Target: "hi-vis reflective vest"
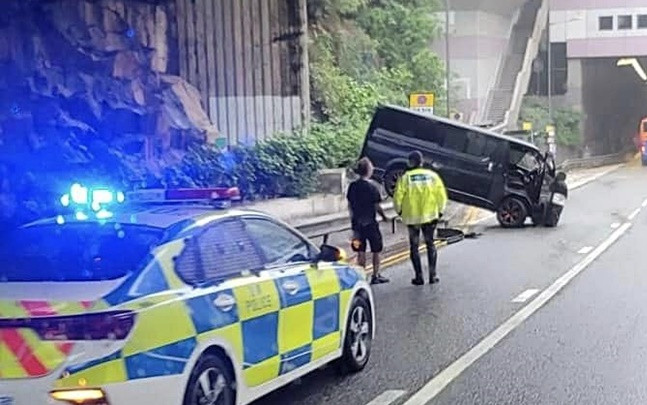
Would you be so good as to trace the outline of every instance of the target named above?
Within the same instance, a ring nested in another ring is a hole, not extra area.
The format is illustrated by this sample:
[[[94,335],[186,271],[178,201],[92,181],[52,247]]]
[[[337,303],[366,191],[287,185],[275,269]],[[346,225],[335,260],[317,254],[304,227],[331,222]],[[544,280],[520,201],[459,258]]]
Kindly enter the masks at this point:
[[[403,222],[407,225],[419,225],[429,223],[438,219],[440,213],[444,212],[447,202],[447,195],[445,187],[442,180],[438,174],[431,170],[423,168],[415,168],[404,173],[397,183],[394,198],[394,202],[396,210],[400,215]]]

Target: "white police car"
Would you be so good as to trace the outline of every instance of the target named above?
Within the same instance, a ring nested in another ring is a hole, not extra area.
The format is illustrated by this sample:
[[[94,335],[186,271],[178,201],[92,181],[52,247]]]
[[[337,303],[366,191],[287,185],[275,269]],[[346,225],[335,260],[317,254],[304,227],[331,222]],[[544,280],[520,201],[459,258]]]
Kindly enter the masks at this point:
[[[185,201],[236,195],[225,189],[149,191],[131,196],[140,200],[167,200],[160,205],[122,204],[127,196],[99,188],[91,189],[78,184],[60,201],[73,209],[69,214],[25,225],[0,246],[0,405],[68,404],[117,405],[147,404],[166,405],[245,404],[333,360],[346,370],[359,371],[368,363],[375,326],[372,294],[362,272],[344,262],[338,249],[326,246],[318,248],[298,232],[264,213],[234,209],[218,210],[206,204],[168,204],[168,200]],[[123,205],[111,211],[112,203]]]

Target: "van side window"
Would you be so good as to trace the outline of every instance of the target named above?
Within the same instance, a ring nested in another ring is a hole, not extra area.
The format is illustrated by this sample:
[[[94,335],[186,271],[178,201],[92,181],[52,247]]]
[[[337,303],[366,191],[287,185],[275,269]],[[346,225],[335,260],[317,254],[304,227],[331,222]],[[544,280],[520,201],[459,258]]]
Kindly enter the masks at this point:
[[[410,138],[434,143],[439,145],[443,144],[445,134],[439,126],[432,120],[425,119],[424,117],[412,116],[401,112],[388,109],[381,109],[376,116],[374,124],[375,129],[379,130],[381,129]]]
[[[484,156],[487,154],[486,151],[487,139],[484,135],[474,132],[468,132],[467,135],[468,140],[467,145],[466,153],[475,156]]]
[[[461,153],[465,153],[468,139],[466,131],[460,129],[452,128],[448,126],[442,126],[443,130],[446,131],[446,135],[445,140],[443,147],[450,150]]]

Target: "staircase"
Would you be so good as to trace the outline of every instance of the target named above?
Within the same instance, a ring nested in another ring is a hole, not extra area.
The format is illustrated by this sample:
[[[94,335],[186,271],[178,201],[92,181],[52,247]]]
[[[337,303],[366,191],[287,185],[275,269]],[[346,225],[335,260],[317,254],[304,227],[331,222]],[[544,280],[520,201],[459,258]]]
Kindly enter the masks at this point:
[[[522,97],[526,93],[533,61],[537,54],[542,33],[546,25],[546,19],[548,10],[543,0],[528,0],[522,7],[511,32],[511,37],[494,85],[489,94],[484,116],[485,123],[495,125],[497,129],[506,129],[516,126]]]

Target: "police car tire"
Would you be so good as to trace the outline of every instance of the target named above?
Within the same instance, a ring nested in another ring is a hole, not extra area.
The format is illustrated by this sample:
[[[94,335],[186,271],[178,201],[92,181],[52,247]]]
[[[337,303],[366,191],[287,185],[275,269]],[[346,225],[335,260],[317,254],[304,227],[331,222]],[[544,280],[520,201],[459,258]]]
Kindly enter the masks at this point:
[[[373,315],[369,303],[364,297],[358,295],[353,298],[347,321],[345,338],[343,346],[343,353],[338,363],[338,370],[343,374],[354,373],[363,370],[369,360],[371,351],[373,323]],[[367,317],[369,329],[366,346],[367,347],[366,354],[362,361],[358,361],[352,354],[353,336],[351,329],[352,315],[357,307],[362,308]]]
[[[214,354],[204,354],[198,361],[191,373],[185,392],[183,403],[183,405],[200,405],[192,397],[195,387],[200,384],[199,381],[200,376],[206,371],[210,369],[215,369],[223,376],[225,385],[222,392],[224,396],[224,400],[222,403],[226,405],[235,405],[236,401],[235,382],[232,371],[223,360],[222,358]]]

